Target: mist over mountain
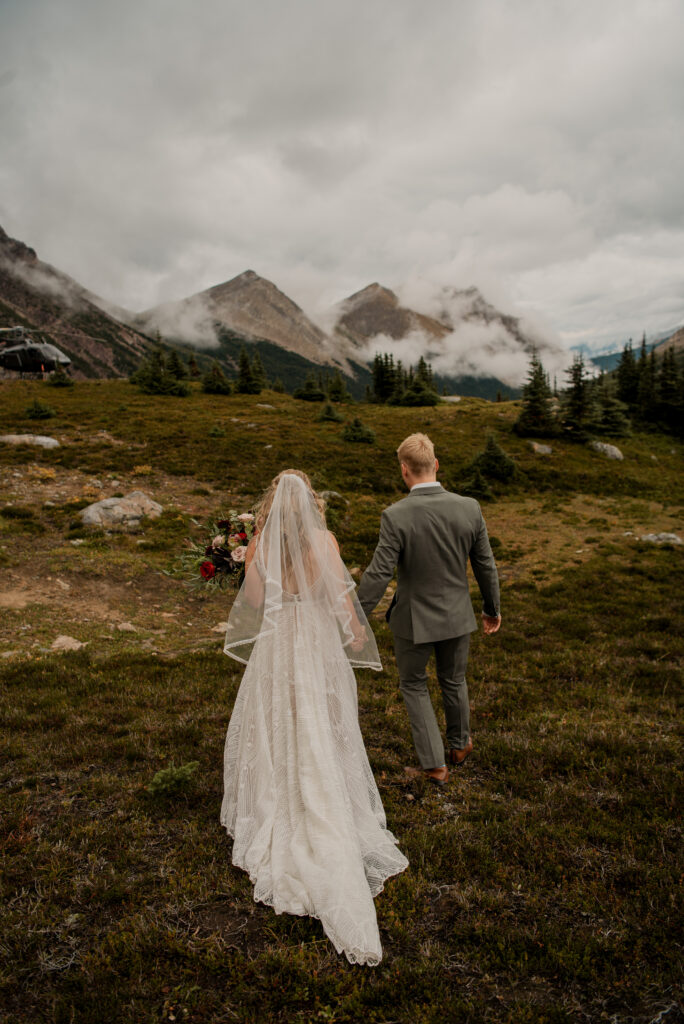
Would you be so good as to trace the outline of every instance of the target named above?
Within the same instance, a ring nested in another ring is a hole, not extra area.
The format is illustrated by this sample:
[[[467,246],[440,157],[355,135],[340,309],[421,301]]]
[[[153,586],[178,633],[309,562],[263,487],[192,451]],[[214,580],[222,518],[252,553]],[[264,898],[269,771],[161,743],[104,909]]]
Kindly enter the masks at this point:
[[[11,238],[0,226],[0,326],[24,325],[64,351],[72,360],[72,376],[81,378],[125,376],[134,369],[151,342],[132,327],[120,322],[104,310],[105,303],[71,278],[51,265],[40,260],[34,250],[21,241]]]
[[[234,278],[178,301],[160,305],[136,316],[133,321],[149,330],[157,330],[165,337],[207,349],[219,346],[221,333],[225,331],[251,342],[268,341],[317,364],[330,364],[336,361],[330,338],[303,312],[300,307],[272,283],[250,269]]]
[[[495,379],[513,388],[518,387],[524,378],[532,350],[537,350],[550,373],[558,372],[568,365],[568,353],[550,332],[523,318],[503,313],[485,299],[477,288],[459,289],[413,282],[399,289],[399,295],[375,282],[338,304],[335,333],[353,347],[357,358],[370,362],[376,353],[388,351],[405,364],[415,364],[421,356],[429,360],[439,375],[455,380],[466,377]]]
[[[339,367],[360,398],[368,378],[368,367],[377,353],[388,352],[407,366],[416,363],[421,356],[431,362],[442,389],[494,398],[498,389],[514,393],[524,379],[532,350],[537,350],[549,374],[562,374],[571,358],[549,329],[526,318],[501,311],[475,287],[463,289],[413,279],[394,291],[376,282],[354,293],[327,312],[324,323],[317,323],[272,282],[251,270],[185,298],[136,313],[115,306],[84,288],[69,276],[39,259],[34,249],[8,236],[0,227],[0,325],[25,324],[64,350],[72,359],[77,377],[120,377],[132,371],[158,335],[167,343],[196,350],[204,365],[215,358],[233,372],[241,345],[258,348],[272,378],[279,376],[288,387],[297,386],[311,369]]]

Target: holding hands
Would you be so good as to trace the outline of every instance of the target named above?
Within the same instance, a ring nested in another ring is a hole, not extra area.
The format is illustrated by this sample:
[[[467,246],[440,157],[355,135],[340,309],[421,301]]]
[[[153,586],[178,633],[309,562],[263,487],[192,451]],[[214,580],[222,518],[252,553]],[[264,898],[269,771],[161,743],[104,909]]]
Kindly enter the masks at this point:
[[[484,635],[490,635],[495,633],[499,630],[502,620],[500,614],[496,616],[490,616],[482,612],[483,627]]]

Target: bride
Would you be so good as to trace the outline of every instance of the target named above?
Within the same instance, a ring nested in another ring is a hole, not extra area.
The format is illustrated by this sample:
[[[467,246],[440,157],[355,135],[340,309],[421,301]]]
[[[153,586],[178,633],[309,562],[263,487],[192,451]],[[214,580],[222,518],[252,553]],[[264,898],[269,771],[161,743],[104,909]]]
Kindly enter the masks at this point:
[[[352,666],[382,669],[375,640],[354,594],[354,584],[341,559],[336,539],[326,528],[323,508],[304,472],[289,469],[277,475],[263,497],[256,521],[257,531],[247,550],[245,579],[229,616],[224,651],[246,665],[226,736],[221,821],[233,839],[233,863],[247,871],[254,886],[254,899],[272,906],[275,912],[317,917],[334,946],[353,963],[378,964],[382,952],[373,899],[382,889],[387,878],[404,870],[408,863],[386,826],[384,810],[366,754],[358,722],[356,684]]]

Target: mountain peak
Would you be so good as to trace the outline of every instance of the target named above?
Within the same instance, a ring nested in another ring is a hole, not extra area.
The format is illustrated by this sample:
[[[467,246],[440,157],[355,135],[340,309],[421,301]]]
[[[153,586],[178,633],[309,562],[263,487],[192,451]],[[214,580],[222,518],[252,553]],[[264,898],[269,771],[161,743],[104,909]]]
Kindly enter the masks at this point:
[[[328,339],[321,329],[308,318],[301,308],[271,282],[249,269],[231,279],[182,300],[157,306],[140,316],[148,328],[157,328],[168,337],[181,339],[189,337],[199,344],[215,345],[222,328],[249,341],[269,341],[316,363],[330,363],[332,359]]]

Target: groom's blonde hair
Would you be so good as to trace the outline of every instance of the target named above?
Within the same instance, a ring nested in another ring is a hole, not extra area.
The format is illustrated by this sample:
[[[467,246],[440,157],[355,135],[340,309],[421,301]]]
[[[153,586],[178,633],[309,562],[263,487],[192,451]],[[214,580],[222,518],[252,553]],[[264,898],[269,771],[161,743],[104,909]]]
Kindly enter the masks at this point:
[[[400,445],[397,451],[399,462],[405,464],[413,476],[422,476],[434,472],[435,460],[434,446],[429,437],[422,433],[415,433],[406,438]]]

